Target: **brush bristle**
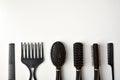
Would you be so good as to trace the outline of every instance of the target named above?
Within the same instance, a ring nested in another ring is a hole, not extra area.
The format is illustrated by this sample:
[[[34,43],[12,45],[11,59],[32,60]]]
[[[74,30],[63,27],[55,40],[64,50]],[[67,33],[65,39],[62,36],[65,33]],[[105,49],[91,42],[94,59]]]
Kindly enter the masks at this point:
[[[66,51],[64,46],[63,43],[59,42],[55,42],[52,47],[51,52],[51,59],[53,63],[56,67],[60,67],[64,64],[66,56]]]
[[[78,42],[76,43],[74,43],[74,65],[76,68],[77,69],[81,69],[83,65],[83,44]]]
[[[113,43],[108,43],[107,48],[108,46],[108,63],[109,65],[113,65]]]

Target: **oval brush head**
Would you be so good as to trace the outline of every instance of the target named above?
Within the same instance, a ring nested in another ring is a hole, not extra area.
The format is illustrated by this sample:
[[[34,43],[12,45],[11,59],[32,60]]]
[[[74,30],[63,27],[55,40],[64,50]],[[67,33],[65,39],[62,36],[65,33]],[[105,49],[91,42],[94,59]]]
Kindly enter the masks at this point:
[[[51,50],[51,59],[53,63],[56,67],[60,67],[64,64],[66,55],[66,53],[64,45],[60,42],[55,42],[52,47]]]
[[[80,70],[82,68],[83,64],[83,44],[78,42],[73,44],[74,50],[74,65],[76,69]]]
[[[93,43],[93,55],[94,67],[95,69],[99,69],[99,46],[96,42],[94,45]]]

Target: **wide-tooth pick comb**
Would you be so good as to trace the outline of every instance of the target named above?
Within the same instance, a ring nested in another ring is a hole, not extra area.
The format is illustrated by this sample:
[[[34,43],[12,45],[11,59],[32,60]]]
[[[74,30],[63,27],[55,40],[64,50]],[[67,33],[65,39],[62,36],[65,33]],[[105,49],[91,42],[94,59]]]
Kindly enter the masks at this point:
[[[37,80],[36,75],[36,70],[39,65],[44,61],[44,57],[43,53],[44,55],[43,50],[43,43],[39,44],[41,43],[36,44],[38,43],[32,44],[34,43],[29,44],[31,43],[26,44],[28,43],[21,43],[21,59],[22,63],[26,65],[28,68],[30,72],[30,76],[29,80],[33,80],[32,79],[33,76],[34,80]]]

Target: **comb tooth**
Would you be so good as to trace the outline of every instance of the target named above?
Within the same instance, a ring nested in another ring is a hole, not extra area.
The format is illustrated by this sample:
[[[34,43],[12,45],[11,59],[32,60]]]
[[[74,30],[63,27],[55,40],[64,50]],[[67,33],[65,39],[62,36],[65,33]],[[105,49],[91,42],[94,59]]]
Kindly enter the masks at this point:
[[[35,42],[35,58],[37,58],[37,44]]]
[[[28,44],[24,43],[25,49],[25,58],[27,58],[27,45]]]
[[[31,43],[32,55],[33,60],[34,58],[34,47],[33,43]]]
[[[40,59],[41,57],[41,53],[40,55],[41,52],[41,48],[40,50],[41,46],[39,42],[38,45],[38,53]]]
[[[23,47],[23,43],[21,41],[21,58],[24,58],[23,53],[24,55]]]
[[[28,58],[30,58],[30,44],[28,42]]]
[[[44,58],[44,53],[43,46],[43,42],[41,42],[41,54],[42,54],[41,58]]]

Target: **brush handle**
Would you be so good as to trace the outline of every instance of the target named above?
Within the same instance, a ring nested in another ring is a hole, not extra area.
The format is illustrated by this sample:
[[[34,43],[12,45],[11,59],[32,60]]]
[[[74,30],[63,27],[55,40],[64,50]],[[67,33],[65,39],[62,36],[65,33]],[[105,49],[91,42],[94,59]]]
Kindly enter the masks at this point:
[[[12,44],[9,44],[9,75],[8,80],[15,80],[15,47],[14,43],[10,43]]]
[[[61,69],[56,69],[56,80],[62,80],[61,73]]]
[[[100,80],[100,75],[99,70],[94,70],[94,80]]]
[[[99,67],[99,46],[96,42],[94,45],[93,43],[93,54],[94,66],[94,80],[100,80]]]
[[[82,80],[82,78],[81,71],[76,71],[76,80]]]

